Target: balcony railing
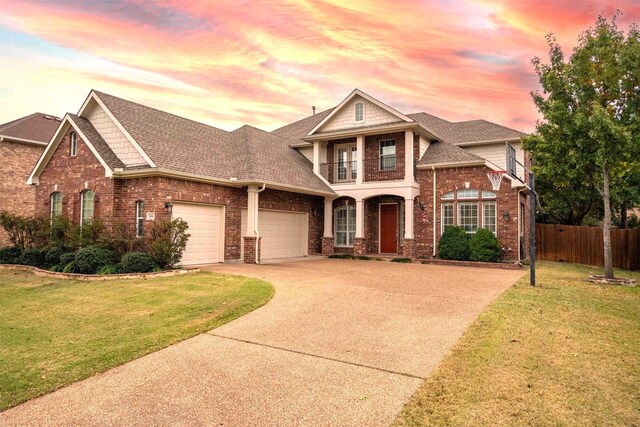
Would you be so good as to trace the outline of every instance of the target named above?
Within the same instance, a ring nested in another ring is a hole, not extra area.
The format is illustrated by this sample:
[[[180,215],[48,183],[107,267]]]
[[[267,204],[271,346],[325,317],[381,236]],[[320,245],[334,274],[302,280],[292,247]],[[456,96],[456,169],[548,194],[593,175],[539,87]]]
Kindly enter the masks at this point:
[[[399,180],[404,178],[405,170],[405,161],[404,156],[382,156],[379,157],[364,159],[364,177],[363,181],[367,182],[374,181]]]
[[[320,175],[330,183],[332,184],[339,183],[350,183],[356,181],[357,173],[357,162],[355,161],[346,162],[324,163],[320,164]]]

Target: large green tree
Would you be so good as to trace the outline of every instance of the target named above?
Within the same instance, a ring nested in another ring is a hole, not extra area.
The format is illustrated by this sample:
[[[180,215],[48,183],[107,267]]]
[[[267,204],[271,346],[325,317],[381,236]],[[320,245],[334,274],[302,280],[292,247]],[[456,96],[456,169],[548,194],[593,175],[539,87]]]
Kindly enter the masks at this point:
[[[635,196],[629,184],[639,171],[640,154],[640,32],[635,24],[631,25],[626,33],[618,29],[616,22],[617,14],[609,21],[603,16],[598,17],[595,25],[580,35],[577,46],[567,61],[553,34],[548,35],[550,62],[544,64],[538,57],[532,60],[543,90],[532,93],[535,104],[545,119],[538,123],[534,134],[524,139],[524,147],[531,153],[535,172],[553,183],[556,178],[559,185],[576,186],[582,189],[595,188],[601,197],[604,215],[603,228],[606,277],[613,278],[610,231],[611,225],[612,200]]]

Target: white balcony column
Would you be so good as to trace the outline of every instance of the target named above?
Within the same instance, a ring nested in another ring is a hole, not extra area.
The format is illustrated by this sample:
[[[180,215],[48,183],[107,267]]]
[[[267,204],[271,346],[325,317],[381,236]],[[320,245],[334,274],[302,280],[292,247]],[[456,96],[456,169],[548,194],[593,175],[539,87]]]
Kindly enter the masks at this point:
[[[405,133],[405,183],[414,183],[414,160],[413,162],[414,154],[414,149],[413,130],[406,130]]]
[[[320,175],[320,142],[318,141],[314,141],[313,144],[313,170],[316,175]]]
[[[257,185],[250,185],[247,190],[248,194],[247,213],[247,221],[246,225],[245,236],[250,237],[256,237],[255,231],[258,225],[258,204],[259,194]]]
[[[356,181],[357,184],[362,184],[363,180],[364,172],[364,136],[359,134],[356,138],[356,146],[357,154],[356,152],[357,159],[356,166],[357,170]]]
[[[356,223],[355,238],[364,238],[364,200],[360,199],[356,199]]]
[[[333,218],[333,199],[325,196],[324,203],[324,230],[323,237],[328,238],[333,238],[332,216]]]
[[[405,207],[404,211],[405,215],[404,230],[404,239],[414,239],[414,199],[405,199]]]

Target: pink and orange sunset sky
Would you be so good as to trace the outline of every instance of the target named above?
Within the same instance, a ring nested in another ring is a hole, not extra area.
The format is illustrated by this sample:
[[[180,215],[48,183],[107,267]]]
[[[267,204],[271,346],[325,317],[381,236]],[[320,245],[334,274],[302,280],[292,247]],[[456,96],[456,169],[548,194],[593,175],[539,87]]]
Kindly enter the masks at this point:
[[[623,14],[617,22],[625,30],[631,22],[640,22],[640,0],[599,1],[591,0],[423,0],[278,1],[136,0],[60,0],[54,1],[0,0],[0,124],[37,111],[61,116],[78,109],[92,88],[229,130],[246,123],[269,130],[309,115],[313,104],[321,111],[337,104],[356,87],[406,113],[425,111],[453,121],[483,118],[524,131],[532,131],[538,116],[529,93],[539,86],[530,61],[535,55],[547,60],[546,34],[553,31],[566,52],[571,52],[580,32],[592,25],[600,12],[609,17],[619,8]]]

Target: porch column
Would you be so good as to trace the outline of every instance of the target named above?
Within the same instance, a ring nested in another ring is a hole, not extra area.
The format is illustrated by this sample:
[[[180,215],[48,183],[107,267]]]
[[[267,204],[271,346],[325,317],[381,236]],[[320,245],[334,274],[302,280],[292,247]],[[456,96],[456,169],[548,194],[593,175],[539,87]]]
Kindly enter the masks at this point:
[[[414,152],[413,130],[406,130],[405,133],[405,183],[414,183]]]
[[[403,257],[410,258],[415,258],[414,224],[414,199],[405,199],[405,206],[404,213],[405,211],[404,226],[405,230],[402,251]]]
[[[356,227],[354,241],[354,255],[362,255],[366,253],[366,241],[364,237],[364,200],[360,199],[356,199]]]
[[[333,217],[333,199],[329,198],[330,197],[325,197],[324,204],[324,230],[323,237],[328,238],[333,238],[332,215]]]
[[[359,134],[356,138],[356,148],[357,152],[356,156],[357,156],[356,168],[357,172],[356,177],[356,183],[361,185],[363,181],[364,171],[364,136]]]
[[[313,144],[313,170],[316,175],[320,175],[320,142],[318,141],[314,141]]]
[[[245,263],[252,263],[259,262],[260,258],[260,240],[257,236],[255,231],[258,229],[258,205],[259,195],[258,186],[254,185],[249,185],[247,191],[248,195],[247,202],[247,219],[245,233],[243,238],[244,248],[244,253],[243,255]]]

